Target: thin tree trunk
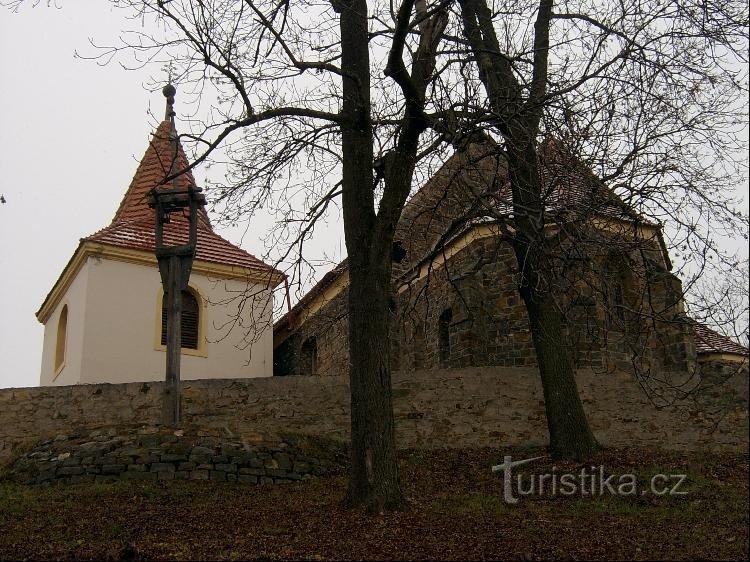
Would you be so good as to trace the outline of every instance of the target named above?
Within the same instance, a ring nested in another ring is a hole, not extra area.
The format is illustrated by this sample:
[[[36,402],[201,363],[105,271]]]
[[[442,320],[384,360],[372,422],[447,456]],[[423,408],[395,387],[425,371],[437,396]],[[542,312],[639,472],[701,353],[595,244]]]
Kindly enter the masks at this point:
[[[513,245],[521,276],[520,292],[526,306],[544,393],[546,418],[550,437],[550,448],[554,457],[585,460],[598,448],[581,403],[562,319],[562,311],[556,306],[555,293],[561,284],[555,276],[556,268],[552,255],[560,250],[546,239],[544,203],[541,198],[541,179],[533,136],[516,144],[508,143],[509,172],[513,194],[516,235]]]
[[[551,450],[558,457],[585,458],[596,449],[596,442],[589,426],[579,398],[570,353],[566,346],[560,311],[555,308],[554,293],[559,285],[549,247],[545,238],[545,205],[536,149],[536,141],[546,93],[549,46],[549,28],[552,20],[553,0],[539,0],[534,37],[533,78],[526,98],[508,57],[503,54],[493,23],[493,15],[486,0],[459,0],[465,35],[471,46],[478,66],[480,77],[495,115],[495,124],[504,137],[514,210],[513,223],[516,233],[513,244],[521,277],[520,291],[527,309],[544,391]]]

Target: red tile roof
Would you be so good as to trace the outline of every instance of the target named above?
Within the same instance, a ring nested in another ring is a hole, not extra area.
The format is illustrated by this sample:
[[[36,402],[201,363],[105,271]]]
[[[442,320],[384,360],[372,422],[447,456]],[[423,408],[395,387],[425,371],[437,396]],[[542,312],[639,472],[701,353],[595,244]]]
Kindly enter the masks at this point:
[[[198,233],[196,256],[197,260],[232,266],[238,266],[264,272],[281,274],[272,267],[218,235],[210,229],[200,229]],[[134,222],[117,222],[82,240],[91,241],[119,247],[153,252],[155,247],[154,220]],[[182,245],[187,243],[188,224],[184,218],[164,225],[164,242],[168,245]]]
[[[144,155],[112,221],[113,225],[119,222],[132,222],[149,221],[153,223],[154,211],[148,206],[149,198],[149,192],[155,187],[165,185],[164,181],[170,172],[172,163],[174,159],[174,170],[179,171],[188,167],[188,162],[180,142],[176,141],[177,149],[176,159],[174,153],[174,145],[171,137],[172,123],[166,120],[161,122],[154,134]],[[176,177],[176,183],[178,188],[186,189],[190,187],[196,188],[196,183],[191,171]],[[199,225],[204,228],[211,228],[210,221],[204,208],[200,208],[199,217]]]
[[[749,355],[749,350],[740,344],[729,338],[713,330],[702,324],[696,322],[694,325],[696,350],[698,354],[719,353],[724,353],[737,354],[745,356]]]
[[[174,161],[174,170],[182,170],[188,166],[188,161],[180,143],[176,141],[177,153],[174,158],[175,143],[171,139],[172,122],[165,120],[157,128],[115,215],[109,226],[82,240],[89,241],[130,249],[153,251],[155,247],[154,220],[154,210],[149,207],[149,192],[155,187],[163,185]],[[198,236],[196,259],[219,264],[244,267],[249,269],[283,275],[271,266],[226,240],[214,232],[205,208],[201,207],[199,211]],[[177,217],[164,226],[164,241],[170,245],[181,245],[187,242],[187,220],[182,217]],[[176,179],[177,188],[197,187],[192,172],[186,172]]]

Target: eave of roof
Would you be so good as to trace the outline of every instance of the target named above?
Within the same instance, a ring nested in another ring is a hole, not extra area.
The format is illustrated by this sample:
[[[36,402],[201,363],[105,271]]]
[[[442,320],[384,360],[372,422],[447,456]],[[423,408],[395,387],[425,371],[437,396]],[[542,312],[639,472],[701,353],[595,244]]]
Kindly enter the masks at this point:
[[[345,259],[328,272],[285,314],[275,322],[273,328],[275,333],[283,328],[293,328],[289,325],[293,323],[293,319],[297,318],[305,308],[315,300],[315,298],[324,293],[326,289],[336,283],[348,270],[348,259]]]
[[[459,244],[465,237],[469,236],[478,229],[486,229],[496,225],[494,234],[501,235],[501,219],[493,217],[475,217],[442,242],[439,246],[434,247],[423,257],[401,273],[396,279],[396,284],[407,284],[415,281],[414,272],[417,271],[417,278],[420,278],[419,273],[427,262],[428,263],[438,255],[445,252],[449,253],[454,244]],[[332,269],[299,300],[292,309],[285,314],[274,323],[274,334],[284,328],[293,330],[295,326],[289,326],[297,319],[303,317],[303,313],[310,304],[329,287],[335,284],[348,270],[348,263],[346,259]],[[649,223],[641,223],[640,227],[656,232],[660,245],[663,245],[663,239],[661,235],[661,229]],[[617,219],[608,216],[600,217],[603,221],[611,221],[624,222],[624,219]],[[557,223],[549,223],[546,228],[554,228]],[[671,262],[667,261],[668,269],[671,269]]]
[[[36,313],[37,320],[44,325],[89,257],[93,257],[125,262],[150,267],[156,269],[158,265],[154,252],[143,249],[112,245],[87,239],[81,239],[79,245],[59,276]],[[256,268],[249,268],[238,265],[196,259],[193,263],[192,270],[193,274],[200,275],[214,279],[229,279],[255,283],[264,284],[270,289],[274,288],[284,280],[284,274],[274,269],[268,270],[260,270]],[[160,278],[155,271],[155,279]]]
[[[220,264],[233,265],[279,275],[283,274],[246,251],[236,246],[219,235],[211,229],[201,228],[198,232],[196,254],[195,259]],[[138,250],[155,251],[155,229],[151,218],[151,221],[130,222],[120,221],[113,224],[84,239],[89,241]],[[179,217],[164,225],[164,243],[169,246],[178,246],[188,243],[188,225],[186,220]]]
[[[721,334],[701,323],[695,322],[694,325],[696,351],[698,355],[711,354],[728,354],[746,357],[750,354],[749,350],[737,342],[728,337]]]

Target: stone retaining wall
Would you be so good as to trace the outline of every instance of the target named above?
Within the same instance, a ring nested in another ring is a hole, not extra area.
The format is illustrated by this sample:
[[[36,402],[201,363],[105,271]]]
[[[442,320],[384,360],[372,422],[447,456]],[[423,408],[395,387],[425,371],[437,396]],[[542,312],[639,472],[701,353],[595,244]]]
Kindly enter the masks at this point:
[[[393,389],[398,447],[501,446],[505,444],[545,445],[548,439],[541,386],[536,369],[486,367],[393,374]],[[629,445],[646,444],[675,449],[747,449],[748,381],[746,368],[719,385],[710,385],[669,407],[657,409],[649,398],[632,375],[581,370],[577,376],[584,405],[597,438],[605,445]],[[184,381],[183,389],[184,425],[206,435],[220,435],[248,443],[277,441],[283,433],[312,434],[346,442],[349,436],[349,389],[346,377],[277,377],[264,379]],[[161,383],[132,383],[116,385],[106,384],[0,390],[0,464],[19,446],[76,430],[132,425],[155,426],[160,422]]]
[[[303,480],[324,474],[335,463],[329,458],[325,459],[307,454],[284,442],[273,445],[251,445],[246,443],[213,437],[185,435],[184,431],[149,428],[126,431],[113,428],[109,430],[96,430],[71,436],[61,434],[55,438],[42,441],[15,461],[4,476],[17,483],[28,484],[103,482],[121,479],[138,480],[199,480],[230,481],[248,484],[270,484]]]

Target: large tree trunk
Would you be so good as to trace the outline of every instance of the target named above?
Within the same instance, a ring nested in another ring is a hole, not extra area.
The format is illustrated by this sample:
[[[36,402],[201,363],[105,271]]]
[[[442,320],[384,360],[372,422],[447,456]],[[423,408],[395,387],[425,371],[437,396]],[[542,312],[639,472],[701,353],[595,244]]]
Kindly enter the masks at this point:
[[[403,495],[400,487],[395,450],[394,421],[392,403],[389,343],[390,323],[390,267],[383,267],[383,263],[353,263],[350,257],[349,312],[349,329],[351,408],[352,464],[347,499],[348,505],[365,505],[369,510],[398,509],[404,504]]]
[[[550,439],[550,449],[554,457],[563,458],[574,458],[580,461],[588,458],[597,448],[597,444],[589,425],[580,400],[569,350],[566,345],[565,333],[562,324],[561,313],[552,301],[536,302],[534,298],[524,296],[543,387],[546,417]]]
[[[598,447],[588,422],[580,400],[572,361],[563,326],[563,314],[558,305],[556,291],[564,284],[556,276],[555,253],[561,250],[548,240],[544,226],[546,221],[544,203],[541,197],[541,178],[534,139],[526,137],[520,143],[508,143],[509,172],[513,196],[516,233],[513,245],[520,272],[520,292],[526,306],[544,393],[546,415],[550,439],[550,448],[554,457],[586,460]]]
[[[349,263],[349,329],[351,408],[351,471],[346,503],[351,506],[364,504],[369,510],[396,509],[403,504],[403,496],[399,485],[394,436],[389,358],[389,339],[391,268],[388,235],[376,237],[376,217],[373,198],[373,138],[370,108],[370,79],[366,0],[344,0],[334,5],[341,11],[340,23],[342,42],[343,98],[342,105],[342,191],[344,226]]]

